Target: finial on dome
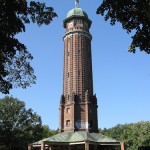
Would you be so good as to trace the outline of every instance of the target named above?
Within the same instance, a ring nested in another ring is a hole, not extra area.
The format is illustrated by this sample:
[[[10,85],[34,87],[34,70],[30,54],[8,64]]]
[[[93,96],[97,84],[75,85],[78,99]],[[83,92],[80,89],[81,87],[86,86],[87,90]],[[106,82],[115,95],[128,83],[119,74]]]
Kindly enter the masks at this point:
[[[79,5],[79,0],[75,0],[75,7],[78,7]]]

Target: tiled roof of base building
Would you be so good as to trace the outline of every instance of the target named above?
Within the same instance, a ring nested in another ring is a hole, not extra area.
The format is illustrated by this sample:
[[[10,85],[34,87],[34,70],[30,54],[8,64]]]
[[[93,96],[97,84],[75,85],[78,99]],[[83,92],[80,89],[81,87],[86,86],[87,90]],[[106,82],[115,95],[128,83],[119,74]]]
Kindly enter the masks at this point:
[[[79,131],[77,132],[64,132],[53,136],[42,140],[35,143],[33,144],[41,144],[41,142],[46,141],[44,142],[49,142],[53,143],[54,142],[67,143],[78,142],[87,141],[91,142],[106,143],[120,143],[120,141],[115,139],[110,138],[98,133],[91,133],[83,131]]]

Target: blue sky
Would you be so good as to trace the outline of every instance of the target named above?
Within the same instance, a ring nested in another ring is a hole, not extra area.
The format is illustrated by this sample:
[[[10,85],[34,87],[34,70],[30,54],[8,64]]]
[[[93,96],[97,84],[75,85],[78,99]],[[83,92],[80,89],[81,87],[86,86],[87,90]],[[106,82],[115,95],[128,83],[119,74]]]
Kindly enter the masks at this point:
[[[127,50],[131,40],[131,35],[128,35],[125,30],[124,31],[119,23],[112,27],[109,22],[105,22],[103,17],[96,15],[96,10],[102,1],[94,0],[90,1],[84,0],[80,0],[80,6],[89,16],[92,21],[92,25],[90,31],[93,37],[92,44],[93,73],[94,85],[94,92],[96,93],[98,100],[98,114],[99,128],[109,128],[119,124],[121,124],[142,121],[150,121],[150,112],[149,108],[150,104],[150,56],[143,52],[136,51],[138,52],[135,54],[129,53]],[[52,129],[57,129],[59,126],[59,103],[62,92],[63,68],[63,42],[62,38],[65,32],[63,27],[63,23],[68,11],[74,7],[74,0],[48,0],[42,1],[40,2],[46,2],[47,5],[53,6],[58,15],[58,17],[48,26],[43,25],[40,29],[36,24],[26,25],[26,32],[18,35],[18,37],[27,47],[34,58],[32,62],[32,65],[35,71],[37,78],[36,84],[24,90],[19,88],[10,91],[10,95],[26,102],[26,108],[31,108],[42,117],[43,124],[48,125]],[[3,98],[5,95],[0,94],[0,98]]]

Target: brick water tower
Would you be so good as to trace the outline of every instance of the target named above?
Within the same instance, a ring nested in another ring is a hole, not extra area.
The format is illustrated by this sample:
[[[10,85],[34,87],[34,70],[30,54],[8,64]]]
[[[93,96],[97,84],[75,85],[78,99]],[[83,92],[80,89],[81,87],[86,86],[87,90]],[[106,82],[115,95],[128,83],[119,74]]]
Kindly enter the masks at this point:
[[[64,59],[63,88],[63,92],[60,103],[60,132],[88,131],[91,132],[98,132],[97,105],[97,100],[96,95],[93,95],[93,84],[92,65],[91,44],[92,36],[89,31],[92,21],[88,17],[88,16],[82,9],[78,7],[78,1],[76,0],[75,8],[69,11],[66,18],[63,23],[63,25],[66,30],[65,34],[63,38],[64,42]]]

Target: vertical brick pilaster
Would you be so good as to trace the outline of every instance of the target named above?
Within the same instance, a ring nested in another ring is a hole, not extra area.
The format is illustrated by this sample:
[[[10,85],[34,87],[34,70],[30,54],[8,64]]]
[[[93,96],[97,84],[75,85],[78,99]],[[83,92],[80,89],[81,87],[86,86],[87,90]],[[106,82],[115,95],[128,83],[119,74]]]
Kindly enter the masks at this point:
[[[68,150],[71,150],[71,146],[70,144]]]
[[[52,147],[50,145],[49,150],[52,150]]]
[[[41,144],[41,150],[45,150],[45,145],[44,140]]]
[[[97,145],[94,145],[94,150],[97,150]]]
[[[60,103],[59,112],[60,115],[59,116],[59,132],[63,131],[62,130],[62,105]]]
[[[87,141],[85,144],[85,150],[89,150],[89,143]]]
[[[60,114],[59,119],[59,132],[63,132],[64,128],[64,104],[60,104],[59,111]]]
[[[88,89],[85,93],[85,108],[86,106],[85,111],[85,115],[86,127],[86,131],[89,131],[89,93]]]
[[[72,129],[74,132],[75,128],[75,102],[73,102],[72,111]]]
[[[58,150],[61,150],[61,145],[58,145]]]
[[[89,122],[89,106],[88,102],[86,102],[85,107],[86,107],[85,112],[86,110],[85,115],[86,127],[86,131],[89,131],[89,124],[88,126]]]
[[[119,143],[121,144],[121,150],[125,150],[124,147],[124,142]]]
[[[28,150],[31,150],[32,149],[31,145],[28,145]]]

